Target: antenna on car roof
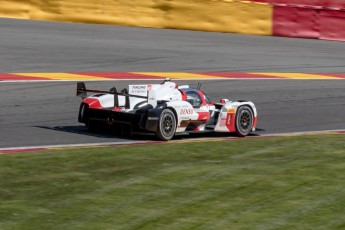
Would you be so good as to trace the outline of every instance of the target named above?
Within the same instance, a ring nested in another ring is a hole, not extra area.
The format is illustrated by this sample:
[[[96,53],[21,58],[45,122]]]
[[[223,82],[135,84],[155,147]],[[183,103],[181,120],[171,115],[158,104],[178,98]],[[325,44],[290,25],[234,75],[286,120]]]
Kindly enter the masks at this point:
[[[199,82],[198,81],[197,89],[200,90],[202,84]]]

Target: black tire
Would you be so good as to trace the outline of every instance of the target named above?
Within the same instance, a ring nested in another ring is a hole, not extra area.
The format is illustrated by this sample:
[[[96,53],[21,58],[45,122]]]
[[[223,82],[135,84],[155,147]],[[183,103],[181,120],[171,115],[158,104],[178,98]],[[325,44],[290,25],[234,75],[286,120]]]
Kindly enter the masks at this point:
[[[161,114],[160,116],[157,130],[156,135],[160,140],[166,141],[170,140],[174,137],[177,125],[177,123],[175,115],[171,109],[164,109]]]
[[[79,111],[78,120],[81,123],[86,123],[86,122],[88,119],[88,105],[84,103],[81,103]]]
[[[79,122],[84,123],[86,128],[90,131],[94,131],[96,130],[95,126],[96,127],[94,123],[93,125],[91,121],[90,123],[89,109],[89,105],[84,103],[83,102],[80,106],[79,114],[78,119]]]
[[[237,135],[237,136],[242,137],[247,136],[252,130],[253,126],[254,116],[252,111],[249,106],[242,106],[237,110],[235,122],[235,126],[236,130],[235,131]]]

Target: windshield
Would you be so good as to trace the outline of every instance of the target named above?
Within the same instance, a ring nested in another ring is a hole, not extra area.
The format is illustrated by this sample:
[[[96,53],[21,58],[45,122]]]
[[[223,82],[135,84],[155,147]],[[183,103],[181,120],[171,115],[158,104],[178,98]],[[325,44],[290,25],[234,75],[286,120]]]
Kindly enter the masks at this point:
[[[203,93],[205,97],[206,102],[207,104],[211,104],[211,101],[207,95],[203,92]]]

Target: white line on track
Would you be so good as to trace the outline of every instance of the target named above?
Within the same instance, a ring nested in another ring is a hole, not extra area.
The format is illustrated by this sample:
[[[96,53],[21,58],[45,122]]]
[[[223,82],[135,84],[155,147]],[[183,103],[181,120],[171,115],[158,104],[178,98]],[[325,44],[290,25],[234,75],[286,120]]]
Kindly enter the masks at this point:
[[[126,145],[152,143],[159,143],[159,141],[122,141],[120,142],[113,142],[93,143],[70,144],[56,145],[50,145],[32,146],[14,147],[4,148],[0,148],[0,151],[10,151],[23,150],[42,149],[61,148],[83,147],[88,147],[105,146],[122,145]]]
[[[328,130],[312,131],[295,132],[279,133],[267,134],[259,135],[262,136],[282,136],[305,135],[313,135],[329,133],[334,133],[345,132],[345,129],[339,129],[337,130]]]
[[[118,142],[114,142],[92,143],[71,144],[57,145],[50,145],[34,146],[12,147],[4,148],[0,148],[0,152],[3,151],[28,151],[38,149],[44,149],[67,148],[90,147],[108,146],[125,145],[149,144],[166,143],[162,141],[122,141]],[[345,132],[345,129],[338,130],[331,130],[313,131],[299,132],[279,133],[265,134],[255,137],[278,137],[283,136],[306,135],[313,135],[329,133]],[[189,142],[207,140],[225,139],[220,137],[207,137],[203,138],[197,138],[181,140],[169,141],[172,142]],[[238,137],[226,137],[226,139],[235,139]]]

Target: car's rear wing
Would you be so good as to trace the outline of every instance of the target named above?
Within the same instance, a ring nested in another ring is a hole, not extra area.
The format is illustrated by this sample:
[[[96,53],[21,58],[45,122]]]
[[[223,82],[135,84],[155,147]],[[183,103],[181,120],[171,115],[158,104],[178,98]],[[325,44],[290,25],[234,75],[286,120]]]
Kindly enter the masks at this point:
[[[149,98],[146,96],[136,95],[132,94],[128,94],[128,90],[125,88],[119,92],[116,91],[118,90],[114,87],[112,88],[108,91],[97,90],[91,89],[86,89],[86,86],[84,82],[77,82],[77,85],[76,96],[79,96],[83,98],[84,100],[87,96],[87,92],[94,93],[95,93],[114,94],[114,106],[118,108],[119,104],[118,96],[125,96],[125,108],[130,108],[130,102],[129,97],[133,97],[147,99]]]

